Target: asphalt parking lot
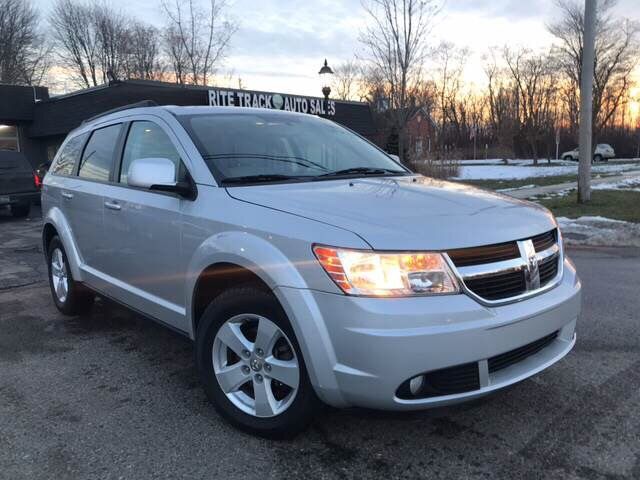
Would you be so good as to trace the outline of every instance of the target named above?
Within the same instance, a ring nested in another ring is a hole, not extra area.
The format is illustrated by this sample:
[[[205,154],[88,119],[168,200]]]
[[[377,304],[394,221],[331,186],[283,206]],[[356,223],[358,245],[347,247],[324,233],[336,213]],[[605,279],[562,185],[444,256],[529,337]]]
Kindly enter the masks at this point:
[[[292,441],[276,442],[251,437],[229,427],[212,409],[198,383],[189,340],[110,303],[99,301],[90,317],[69,319],[59,315],[50,298],[40,244],[40,221],[35,210],[33,218],[17,221],[0,211],[0,479],[33,479],[260,478],[447,478],[582,478],[589,479],[640,478],[640,249],[584,249],[570,251],[584,284],[584,311],[578,329],[578,344],[569,356],[540,375],[487,398],[462,406],[406,414],[384,413],[359,410],[329,411],[319,414],[311,429]]]

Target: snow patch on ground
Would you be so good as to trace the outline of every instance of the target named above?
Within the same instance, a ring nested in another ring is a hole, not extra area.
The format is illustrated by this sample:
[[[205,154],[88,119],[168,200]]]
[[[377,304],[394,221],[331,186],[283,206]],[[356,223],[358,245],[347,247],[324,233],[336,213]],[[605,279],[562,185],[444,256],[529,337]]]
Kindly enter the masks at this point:
[[[563,197],[568,195],[577,189],[573,187],[572,188],[568,188],[551,192],[541,195],[535,195],[527,198],[535,201],[542,200],[547,200],[559,197]]]
[[[593,190],[619,190],[636,191],[640,191],[640,177],[635,177],[633,178],[628,178],[621,180],[613,182],[608,182],[596,184],[591,185]]]
[[[533,159],[480,159],[476,160],[452,160],[460,165],[467,166],[499,165],[524,166],[533,166]],[[550,164],[545,158],[544,160],[538,160],[538,165],[576,165],[575,162],[560,160],[552,160]]]
[[[633,246],[640,247],[640,224],[597,216],[583,216],[576,219],[572,219],[565,217],[558,217],[557,220],[563,235],[565,243],[577,245],[606,246]]]
[[[519,190],[534,188],[537,186],[533,184],[528,184],[530,185],[519,186],[521,187],[516,187],[501,189],[495,190],[498,192],[510,192],[514,191]]]
[[[578,168],[577,164],[560,164],[556,163],[551,165],[542,165],[537,167],[522,164],[508,165],[501,164],[473,165],[462,164],[459,168],[459,176],[454,178],[461,180],[479,180],[483,179],[502,180],[520,180],[530,178],[536,178],[549,176],[568,175],[577,175]],[[592,166],[592,172],[595,174],[613,174],[636,170],[639,174],[638,166],[633,164],[601,164]]]

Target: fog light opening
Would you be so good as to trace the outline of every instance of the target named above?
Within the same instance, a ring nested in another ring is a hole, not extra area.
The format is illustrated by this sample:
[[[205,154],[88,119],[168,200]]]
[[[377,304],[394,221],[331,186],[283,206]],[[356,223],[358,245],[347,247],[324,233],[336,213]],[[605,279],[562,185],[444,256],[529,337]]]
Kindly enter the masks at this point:
[[[424,375],[420,375],[411,379],[409,383],[409,388],[410,392],[413,396],[417,396],[419,394],[423,387],[425,383],[425,379]]]

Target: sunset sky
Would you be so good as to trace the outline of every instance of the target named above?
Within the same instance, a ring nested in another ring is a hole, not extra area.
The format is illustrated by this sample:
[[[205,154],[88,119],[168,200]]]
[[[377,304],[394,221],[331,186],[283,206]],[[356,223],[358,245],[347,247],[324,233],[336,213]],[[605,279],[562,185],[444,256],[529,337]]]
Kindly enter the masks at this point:
[[[229,12],[240,28],[232,40],[231,48],[220,74],[232,74],[235,84],[239,76],[245,88],[313,95],[318,95],[320,88],[317,72],[325,56],[332,66],[364,53],[358,41],[358,32],[365,25],[366,16],[359,0],[231,0]],[[445,4],[435,24],[430,43],[435,45],[443,39],[471,49],[472,53],[466,72],[467,80],[481,85],[485,81],[481,64],[481,56],[490,46],[525,45],[533,48],[548,46],[553,42],[544,25],[552,20],[557,11],[552,0],[449,0]],[[109,4],[160,28],[164,23],[159,0],[111,0]],[[640,21],[639,0],[620,0],[616,12]],[[54,0],[34,0],[46,18]]]

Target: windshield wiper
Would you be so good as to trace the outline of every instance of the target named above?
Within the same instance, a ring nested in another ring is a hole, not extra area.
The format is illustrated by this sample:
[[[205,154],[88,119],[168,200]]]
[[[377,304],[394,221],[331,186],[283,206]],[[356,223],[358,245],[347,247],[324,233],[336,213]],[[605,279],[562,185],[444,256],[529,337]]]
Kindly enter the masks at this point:
[[[221,180],[222,185],[231,184],[256,183],[276,181],[291,180],[297,180],[309,178],[310,177],[296,176],[277,174],[258,174],[256,175],[252,175],[233,177],[228,177]]]
[[[408,172],[400,170],[395,170],[383,168],[363,167],[355,167],[353,168],[343,169],[322,174],[314,177],[314,179],[318,179],[330,177],[334,177],[354,175],[373,175],[396,174],[400,174],[404,175]]]
[[[259,154],[242,154],[230,153],[228,154],[216,154],[204,155],[203,158],[207,159],[230,158],[249,158],[266,159],[288,163],[296,164],[308,168],[316,168],[324,171],[328,171],[328,168],[318,163],[302,157]]]

